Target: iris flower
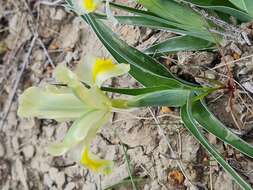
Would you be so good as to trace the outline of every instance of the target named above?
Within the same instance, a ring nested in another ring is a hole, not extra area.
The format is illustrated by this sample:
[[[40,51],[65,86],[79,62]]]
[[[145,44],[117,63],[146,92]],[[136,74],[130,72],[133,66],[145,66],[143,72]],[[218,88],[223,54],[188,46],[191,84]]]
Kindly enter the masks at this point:
[[[71,0],[72,4],[72,8],[77,14],[81,15],[93,12],[97,10],[101,5],[102,4],[102,0]],[[110,3],[109,5],[110,0],[106,0],[105,3],[106,14],[108,19],[108,20],[112,21],[115,25],[118,23],[117,19],[115,18],[110,8]]]
[[[67,85],[65,86],[57,86],[49,85],[43,88],[33,87],[27,88],[20,98],[20,104],[18,110],[18,115],[21,117],[34,117],[52,119],[59,121],[74,121],[64,138],[61,142],[52,145],[47,148],[47,151],[54,156],[59,156],[69,152],[72,158],[79,163],[96,172],[107,174],[111,171],[112,166],[112,162],[108,160],[103,160],[94,155],[90,151],[90,147],[93,139],[96,135],[97,131],[106,123],[111,116],[113,107],[112,100],[107,97],[100,89],[103,82],[110,78],[125,74],[130,70],[130,66],[127,64],[114,64],[111,59],[92,58],[89,62],[77,66],[76,72],[73,72],[64,66],[58,66],[55,71],[55,77],[58,82]],[[89,88],[85,87],[82,82],[84,82],[91,87]]]

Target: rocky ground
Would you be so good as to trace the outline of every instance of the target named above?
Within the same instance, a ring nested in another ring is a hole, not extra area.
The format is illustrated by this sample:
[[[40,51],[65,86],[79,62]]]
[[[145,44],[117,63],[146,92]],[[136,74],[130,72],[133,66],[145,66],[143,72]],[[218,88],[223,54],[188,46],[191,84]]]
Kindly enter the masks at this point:
[[[101,130],[94,141],[92,149],[99,156],[114,160],[115,166],[113,173],[108,176],[101,176],[90,172],[86,169],[76,164],[65,156],[61,157],[52,157],[45,152],[45,148],[49,143],[59,141],[63,138],[69,127],[69,123],[58,123],[52,120],[24,119],[17,118],[18,96],[28,87],[34,85],[39,86],[52,81],[52,71],[56,65],[64,63],[71,67],[84,60],[84,56],[90,52],[98,56],[110,56],[103,47],[89,27],[81,19],[66,11],[60,3],[54,4],[47,1],[21,0],[0,0],[0,108],[1,112],[0,131],[0,189],[7,190],[31,190],[60,189],[68,190],[81,189],[86,190],[105,189],[119,183],[123,183],[113,189],[133,189],[129,179],[129,167],[138,189],[152,190],[197,189],[206,189],[221,190],[240,189],[220,167],[208,155],[183,126],[178,115],[178,111],[167,107],[136,110],[130,114],[122,113],[115,114],[110,123]],[[204,52],[200,53],[188,52],[181,52],[176,55],[165,57],[163,61],[175,74],[193,81],[204,82],[195,76],[203,75],[226,81],[223,64],[217,53]],[[252,100],[245,95],[245,91],[239,91],[238,93],[242,100],[237,99],[234,104],[236,116],[243,126],[247,126],[242,131],[238,131],[231,117],[225,109],[228,97],[225,95],[217,99],[221,94],[216,94],[210,97],[210,106],[216,115],[223,120],[238,133],[244,133],[246,139],[251,139],[251,111],[245,107],[244,100],[250,109]],[[240,83],[248,90],[249,95],[253,90],[251,79],[253,63],[251,57],[253,48],[237,47],[241,51],[237,51],[229,46],[226,55],[226,59],[234,61],[233,68]],[[140,49],[172,35],[164,32],[157,32],[144,28],[125,26],[117,26],[114,30],[130,44]],[[253,184],[252,161],[222,143],[214,137],[209,134],[208,139],[222,152],[235,168],[245,176]],[[117,86],[139,86],[129,75],[117,79],[112,80],[111,84]],[[242,60],[237,64],[236,60],[246,56],[250,58]],[[214,71],[209,68],[220,67]],[[241,119],[242,112],[245,116]],[[127,2],[123,0],[119,2]]]

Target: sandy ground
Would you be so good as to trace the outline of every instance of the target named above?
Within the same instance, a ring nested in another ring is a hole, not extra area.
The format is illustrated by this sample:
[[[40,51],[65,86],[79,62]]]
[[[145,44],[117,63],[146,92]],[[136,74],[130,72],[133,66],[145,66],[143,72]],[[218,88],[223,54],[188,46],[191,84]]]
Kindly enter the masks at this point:
[[[91,173],[86,169],[76,164],[66,156],[60,157],[52,157],[45,152],[45,148],[49,143],[59,141],[63,138],[70,125],[69,123],[58,123],[52,120],[21,119],[17,116],[18,96],[28,87],[34,85],[39,86],[49,82],[53,82],[52,75],[53,68],[59,64],[66,64],[72,67],[82,60],[87,53],[92,53],[98,56],[110,56],[104,48],[89,27],[79,18],[65,10],[62,6],[41,4],[37,1],[29,0],[0,0],[0,108],[1,112],[0,145],[0,190],[31,190],[59,189],[70,190],[79,189],[88,190],[103,189],[119,183],[125,179],[129,179],[129,167],[131,168],[133,177],[139,180],[136,182],[138,189],[153,190],[162,190],[187,189],[191,190],[204,189],[223,190],[240,189],[220,167],[207,154],[187,131],[183,126],[178,115],[178,110],[173,110],[168,107],[136,110],[129,114],[123,113],[114,114],[111,122],[100,131],[93,143],[92,151],[101,157],[114,160],[115,166],[113,173],[107,177]],[[125,26],[118,26],[114,30],[130,44],[142,49],[155,42],[172,35],[168,33],[154,32],[149,29]],[[208,139],[230,160],[234,167],[241,171],[252,183],[252,162],[219,141],[209,134]],[[182,66],[189,58],[197,65],[208,65],[216,59],[215,54],[206,52],[199,54],[181,52],[177,55]],[[111,80],[109,84],[123,87],[132,86],[138,86],[137,82],[128,75],[120,78]],[[123,185],[113,188],[116,189],[133,189],[131,183],[127,182]],[[250,72],[248,61],[244,61],[244,74]],[[182,67],[171,68],[175,73],[182,72]],[[161,123],[160,128],[152,116],[152,112]],[[131,165],[127,165],[127,158],[123,151],[125,147]],[[193,73],[195,68],[186,71],[183,67],[184,74],[188,72]],[[227,97],[218,104],[218,106],[225,102]],[[212,110],[218,109],[216,104]]]

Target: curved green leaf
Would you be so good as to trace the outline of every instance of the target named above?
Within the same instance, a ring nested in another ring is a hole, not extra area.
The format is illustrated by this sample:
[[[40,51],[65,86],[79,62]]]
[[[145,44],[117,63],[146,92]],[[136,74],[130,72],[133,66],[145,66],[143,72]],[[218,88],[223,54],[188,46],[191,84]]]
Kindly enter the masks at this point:
[[[199,38],[205,39],[212,42],[215,42],[214,35],[209,32],[207,28],[208,28],[205,19],[202,18],[202,15],[199,14],[194,11],[189,7],[183,5],[173,1],[163,0],[136,0],[140,3],[146,8],[153,13],[167,20],[173,21],[182,24],[182,25],[183,26],[179,28],[195,33],[199,33]],[[217,39],[222,40],[221,38],[216,35],[215,35]]]
[[[191,133],[199,142],[215,159],[223,168],[228,174],[230,174],[233,179],[245,190],[252,190],[251,186],[228,164],[224,159],[220,153],[215,149],[215,147],[210,144],[199,129],[198,126],[198,125],[195,121],[192,114],[192,95],[188,97],[187,104],[181,108],[181,117],[183,121],[185,126]]]
[[[229,1],[239,8],[247,12],[247,13],[253,17],[253,1],[251,0],[229,0]]]
[[[241,152],[252,158],[253,158],[253,147],[249,144],[233,133],[218,120],[208,109],[205,105],[205,104],[198,101],[199,102],[194,102],[192,106],[192,110],[193,116],[195,119],[200,125],[200,126],[217,137],[221,140],[232,146],[237,149]]]
[[[190,90],[178,89],[171,89],[167,90],[157,91],[140,95],[134,97],[128,101],[128,106],[133,107],[138,107],[157,106],[164,106],[179,107],[185,104],[188,97],[190,93]]]
[[[189,36],[178,36],[176,37],[170,38],[160,43],[154,45],[148,48],[144,51],[147,54],[153,54],[157,55],[164,54],[173,53],[179,51],[191,51],[209,49],[214,48],[214,44],[208,41],[193,37]]]
[[[105,87],[100,88],[104,91],[117,93],[121,94],[130,95],[135,95],[133,96],[137,95],[153,92],[163,90],[167,90],[168,88],[168,86],[153,86],[155,87],[141,88],[121,88]]]
[[[242,11],[235,8],[231,3],[227,1],[215,0],[205,0],[207,1],[199,0],[187,0],[185,1],[190,2],[196,5],[197,6],[208,9],[214,10],[225,13],[229,15],[233,16],[238,19],[242,21],[247,22],[251,21],[253,18],[253,16],[251,16]],[[234,0],[237,1],[239,0]]]

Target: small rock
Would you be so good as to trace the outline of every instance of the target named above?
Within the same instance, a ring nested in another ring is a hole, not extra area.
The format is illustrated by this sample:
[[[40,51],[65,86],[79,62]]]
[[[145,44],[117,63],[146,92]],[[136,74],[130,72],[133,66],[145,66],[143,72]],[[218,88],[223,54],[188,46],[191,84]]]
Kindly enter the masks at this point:
[[[206,66],[210,65],[214,60],[214,58],[215,58],[213,53],[207,52],[200,52],[202,53],[197,53],[193,55],[193,57],[191,61],[194,65],[197,65],[202,66],[200,65]]]
[[[242,84],[243,87],[250,92],[253,93],[253,83],[249,82],[246,82]]]
[[[233,181],[232,181],[230,176],[224,172],[220,172],[218,177],[217,178],[216,182],[214,184],[214,190],[227,190],[232,188],[233,186]]]
[[[16,176],[19,181],[20,179],[21,184],[23,185],[23,189],[26,190],[30,189],[29,188],[27,182],[27,171],[20,159],[16,159],[15,166]]]
[[[82,190],[97,190],[97,188],[95,184],[90,182],[89,182],[85,184],[84,184],[82,188]]]
[[[71,182],[69,183],[68,183],[64,189],[65,190],[73,190],[75,187],[75,183]]]
[[[19,146],[19,141],[17,136],[14,136],[12,139],[12,144],[13,150],[14,152],[18,152]]]
[[[46,186],[51,187],[53,185],[53,181],[50,177],[49,174],[46,173],[45,175],[44,173],[43,182]]]
[[[62,140],[67,132],[68,130],[67,124],[66,123],[63,123],[59,124],[59,126],[57,126],[55,136],[57,141],[58,140]]]
[[[51,138],[53,135],[55,131],[55,127],[51,126],[49,126],[44,128],[43,127],[43,132],[45,132],[46,136],[49,138]]]
[[[197,156],[196,155],[200,145],[199,144],[192,135],[186,134],[184,135],[182,135],[182,158],[183,160],[191,162],[192,161],[196,160]]]
[[[159,181],[155,180],[151,183],[151,186],[150,190],[160,190],[161,188],[161,187],[158,182]]]
[[[5,149],[2,143],[0,143],[0,157],[3,157],[5,154]]]
[[[73,24],[69,24],[64,26],[61,31],[60,36],[64,36],[64,38],[62,42],[61,46],[63,49],[74,48],[75,44],[77,44],[78,41],[80,36],[80,30],[78,26],[79,26],[80,21],[78,17],[73,20]],[[75,27],[72,26],[75,25]]]
[[[24,154],[26,160],[28,160],[33,157],[33,156],[35,152],[35,150],[34,146],[30,145],[26,146],[22,149],[22,151]]]
[[[128,170],[128,166],[126,162],[125,163],[117,168],[114,168],[114,169],[113,173],[107,176],[106,175],[102,182],[102,189],[105,189],[120,182],[124,179],[128,177],[129,175]]]
[[[30,129],[36,126],[36,124],[35,119],[22,119],[19,124],[18,128],[25,129]]]
[[[242,55],[242,52],[239,48],[235,43],[232,43],[230,47],[231,50],[235,53],[239,55],[239,56]]]
[[[61,188],[65,182],[65,174],[63,172],[59,172],[56,168],[51,168],[49,171],[50,178],[54,181],[56,182],[58,188]]]
[[[66,11],[65,11],[62,9],[57,9],[55,12],[55,13],[52,18],[55,20],[61,21],[62,20],[66,17]]]

